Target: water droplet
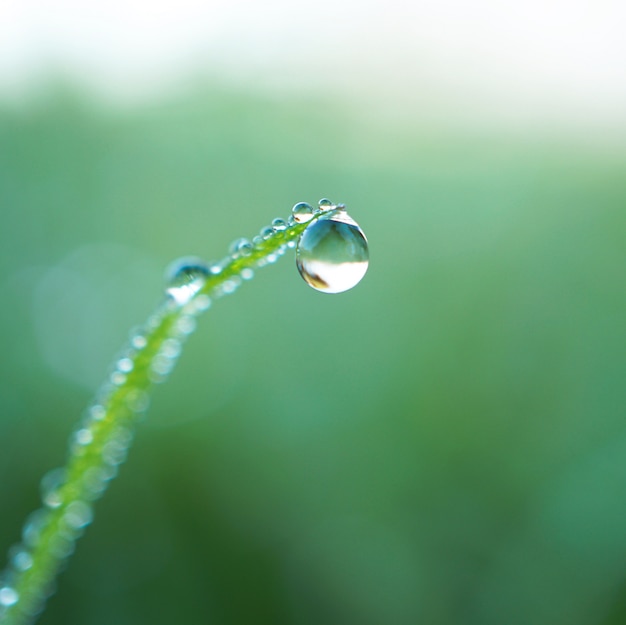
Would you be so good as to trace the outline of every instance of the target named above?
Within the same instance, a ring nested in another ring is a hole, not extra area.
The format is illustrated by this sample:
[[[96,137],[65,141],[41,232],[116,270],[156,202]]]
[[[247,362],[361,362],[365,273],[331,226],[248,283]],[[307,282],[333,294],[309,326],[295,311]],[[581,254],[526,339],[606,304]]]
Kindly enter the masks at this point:
[[[71,527],[75,529],[80,529],[92,522],[93,515],[91,506],[82,500],[76,500],[70,504],[65,512],[64,517],[65,522]]]
[[[195,330],[196,326],[196,321],[192,316],[188,315],[184,315],[176,322],[176,326],[175,330],[182,335],[188,335],[192,334]]]
[[[9,586],[5,586],[0,589],[0,605],[7,607],[11,606],[17,603],[19,599],[19,596],[16,590]]]
[[[128,357],[123,357],[115,364],[118,370],[123,373],[129,373],[133,368],[133,361]]]
[[[294,205],[292,209],[292,216],[297,223],[306,223],[312,219],[315,212],[313,208],[309,203],[301,202]]]
[[[160,353],[167,358],[172,359],[177,358],[180,354],[182,349],[182,345],[180,341],[176,339],[170,338],[164,341],[160,349]]]
[[[110,378],[111,385],[112,384],[115,386],[119,386],[123,385],[126,381],[127,377],[125,374],[120,371],[115,370],[111,375]]]
[[[137,389],[130,392],[127,397],[126,402],[128,407],[134,412],[139,413],[144,412],[148,408],[150,399],[148,393],[141,390]]]
[[[242,279],[245,280],[250,280],[254,277],[254,273],[253,269],[249,268],[245,268],[241,270],[240,274]]]
[[[336,205],[330,200],[326,198],[322,198],[318,203],[319,209],[322,211],[328,211],[332,210],[336,208]]]
[[[337,211],[319,218],[304,231],[298,242],[296,252],[296,263],[301,276],[314,289],[328,293],[339,293],[354,287],[363,277],[367,271],[369,260],[368,243],[360,227],[343,211]]]
[[[134,331],[131,335],[131,339],[130,342],[132,347],[139,350],[143,349],[147,344],[147,339],[145,335],[138,331]]]
[[[173,298],[176,303],[180,305],[187,303],[204,285],[209,274],[213,272],[213,267],[209,268],[209,266],[200,259],[195,257],[185,257],[175,261],[166,269],[166,293]]]
[[[92,406],[89,410],[89,414],[93,420],[97,421],[101,420],[105,417],[106,413],[105,408],[101,405],[97,404]]]
[[[13,554],[12,559],[12,563],[14,567],[17,571],[25,571],[31,568],[33,563],[33,559],[29,551],[23,549],[19,549]]]
[[[273,236],[274,232],[275,232],[273,227],[269,226],[265,227],[260,230],[259,236],[264,240],[268,239]]]
[[[64,560],[73,554],[75,549],[75,541],[78,536],[75,532],[67,532],[67,536],[60,535],[52,539],[49,548],[52,554],[59,560]]]
[[[128,451],[128,445],[114,437],[113,439],[108,441],[103,447],[102,454],[103,459],[107,464],[115,466],[121,464],[125,461]]]
[[[281,218],[277,218],[272,221],[272,226],[275,231],[283,231],[288,228],[287,227],[287,222],[283,219]]]
[[[93,441],[93,432],[88,428],[81,428],[75,432],[74,436],[75,442],[79,445],[83,446],[88,445]]]
[[[151,366],[151,370],[156,376],[153,381],[161,383],[160,382],[164,381],[162,378],[170,373],[174,367],[175,361],[162,354],[157,354],[152,361]]]
[[[239,276],[234,276],[230,279],[225,281],[222,285],[222,290],[223,294],[233,294],[240,285],[242,280]]]
[[[252,243],[248,239],[244,238],[240,238],[233,241],[229,249],[230,254],[234,256],[248,256],[252,253],[253,247]]]
[[[22,534],[23,542],[29,547],[35,547],[39,541],[41,533],[48,521],[49,517],[49,511],[44,509],[39,509],[29,515],[25,523]]]
[[[197,312],[201,312],[205,311],[209,309],[211,305],[211,300],[209,296],[205,294],[202,294],[196,297],[195,304],[195,309]]]
[[[40,486],[42,500],[47,507],[52,508],[58,508],[63,502],[61,494],[61,489],[66,480],[67,474],[64,468],[58,468],[47,472],[43,477]]]
[[[156,330],[160,325],[162,321],[163,316],[160,311],[154,314],[153,314],[147,319],[146,323],[146,327],[150,330]]]

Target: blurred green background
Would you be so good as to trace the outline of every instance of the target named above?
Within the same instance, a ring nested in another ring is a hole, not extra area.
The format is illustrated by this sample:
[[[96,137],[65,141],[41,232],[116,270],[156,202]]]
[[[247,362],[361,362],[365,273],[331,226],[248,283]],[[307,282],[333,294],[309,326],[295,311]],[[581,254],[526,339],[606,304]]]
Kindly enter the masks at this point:
[[[133,325],[143,322],[161,296],[163,269],[174,257],[193,254],[220,259],[232,238],[253,235],[276,216],[285,217],[296,201],[342,200],[370,238],[370,270],[358,288],[337,297],[316,293],[299,278],[291,254],[207,312],[168,383],[157,389],[127,463],[103,500],[40,624],[104,625],[193,623],[299,625],[340,624],[561,625],[626,623],[626,296],[626,162],[623,148],[565,135],[472,131],[368,116],[330,98],[278,98],[209,85],[157,103],[126,110],[110,109],[64,88],[22,107],[5,105],[0,112],[0,282],[5,304],[0,309],[0,537],[3,551],[18,539],[23,518],[38,505],[38,480],[47,469],[63,464],[67,437]]]

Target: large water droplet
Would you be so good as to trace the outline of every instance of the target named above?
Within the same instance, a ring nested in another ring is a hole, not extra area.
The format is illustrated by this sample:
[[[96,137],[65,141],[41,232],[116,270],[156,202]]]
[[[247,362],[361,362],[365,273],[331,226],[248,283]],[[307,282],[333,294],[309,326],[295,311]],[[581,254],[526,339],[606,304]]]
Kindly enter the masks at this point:
[[[360,227],[344,210],[333,212],[319,218],[306,228],[298,242],[296,252],[296,264],[303,279],[314,289],[328,293],[339,293],[354,287],[363,277],[367,271],[369,260],[368,243]]]
[[[194,257],[186,257],[177,260],[170,264],[166,271],[165,277],[166,281],[166,293],[173,298],[177,304],[182,305],[186,303],[201,289],[210,273],[209,267],[205,262],[198,258]]]

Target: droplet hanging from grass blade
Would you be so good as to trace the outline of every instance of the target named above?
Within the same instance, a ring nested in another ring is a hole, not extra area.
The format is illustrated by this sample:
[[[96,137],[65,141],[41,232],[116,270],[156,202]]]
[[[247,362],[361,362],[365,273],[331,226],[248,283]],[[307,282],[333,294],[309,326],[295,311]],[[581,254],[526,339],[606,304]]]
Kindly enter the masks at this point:
[[[312,288],[325,293],[339,293],[351,289],[359,283],[367,271],[369,262],[369,250],[367,240],[359,225],[343,210],[335,210],[319,218],[307,227],[298,241],[296,251],[296,265],[302,277]]]

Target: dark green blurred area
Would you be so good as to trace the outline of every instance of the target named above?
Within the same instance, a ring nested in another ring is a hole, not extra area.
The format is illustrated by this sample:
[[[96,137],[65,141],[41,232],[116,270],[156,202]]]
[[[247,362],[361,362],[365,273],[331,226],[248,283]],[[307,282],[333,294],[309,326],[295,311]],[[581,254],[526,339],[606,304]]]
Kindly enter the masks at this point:
[[[157,390],[128,461],[104,498],[41,621],[42,625],[206,624],[376,624],[569,625],[626,623],[626,296],[626,152],[565,138],[464,135],[368,118],[328,101],[280,101],[207,89],[195,95],[131,112],[110,111],[63,93],[26,108],[0,112],[0,281],[5,304],[0,310],[0,535],[2,551],[18,539],[22,521],[38,504],[38,481],[45,471],[63,463],[67,437],[132,326],[143,321],[160,297],[163,266],[180,254],[220,258],[233,238],[251,235],[300,200],[314,202],[322,196],[345,202],[370,239],[371,269],[360,286],[344,295],[322,295],[303,284],[289,256],[206,313],[170,381]]]

